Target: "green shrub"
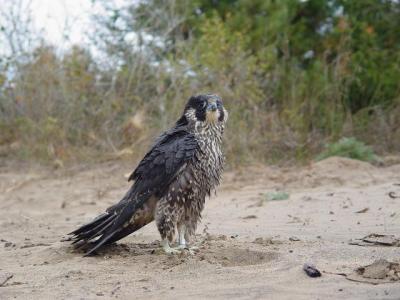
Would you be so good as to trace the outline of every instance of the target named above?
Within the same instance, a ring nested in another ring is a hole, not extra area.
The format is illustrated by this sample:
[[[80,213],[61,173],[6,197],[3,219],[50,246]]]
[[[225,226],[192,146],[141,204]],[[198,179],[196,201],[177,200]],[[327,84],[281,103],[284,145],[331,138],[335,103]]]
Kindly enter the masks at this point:
[[[40,46],[28,48],[23,59],[9,59],[4,53],[0,53],[0,149],[5,149],[4,156],[33,161],[95,161],[117,157],[139,159],[159,133],[171,126],[181,113],[187,99],[193,94],[204,92],[219,93],[230,115],[225,136],[225,152],[229,165],[302,161],[314,158],[326,141],[335,141],[344,136],[354,136],[328,146],[318,159],[336,155],[369,161],[377,160],[372,150],[362,142],[373,146],[377,153],[400,152],[400,35],[399,1],[289,0],[285,1],[263,0],[175,1],[149,0],[115,9],[108,1],[97,0],[109,14],[100,13],[94,17],[92,40],[96,55],[84,46],[73,46],[65,52],[45,44],[45,40]],[[10,27],[0,19],[0,42]],[[24,42],[26,33],[21,31],[25,35],[14,37]],[[11,144],[14,150],[7,150]]]
[[[325,159],[329,157],[336,156],[345,157],[358,160],[370,162],[375,162],[378,160],[378,156],[374,152],[371,147],[368,146],[354,138],[341,138],[338,142],[327,145],[325,150],[321,154],[317,156],[317,160]]]

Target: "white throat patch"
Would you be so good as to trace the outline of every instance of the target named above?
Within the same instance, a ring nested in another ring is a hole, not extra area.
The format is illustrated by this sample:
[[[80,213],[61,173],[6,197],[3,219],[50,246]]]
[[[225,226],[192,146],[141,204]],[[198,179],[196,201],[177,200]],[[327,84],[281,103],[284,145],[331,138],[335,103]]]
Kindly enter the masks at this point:
[[[218,122],[218,120],[220,116],[220,111],[218,110],[214,111],[207,111],[206,114],[206,122],[210,123],[214,123]]]

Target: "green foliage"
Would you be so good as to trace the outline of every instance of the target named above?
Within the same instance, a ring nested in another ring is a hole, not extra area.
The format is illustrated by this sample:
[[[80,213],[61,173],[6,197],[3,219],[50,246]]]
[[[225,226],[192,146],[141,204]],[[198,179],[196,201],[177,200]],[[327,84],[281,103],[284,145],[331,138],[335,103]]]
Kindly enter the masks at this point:
[[[266,200],[269,201],[275,201],[288,200],[290,196],[287,192],[282,191],[278,191],[276,192],[270,192],[266,194],[265,195]]]
[[[263,105],[263,96],[259,82],[253,79],[257,74],[257,64],[255,58],[244,50],[245,37],[239,33],[232,33],[217,15],[212,18],[205,20],[200,29],[202,34],[187,54],[186,59],[193,67],[193,71],[197,74],[196,83],[198,91],[216,91],[221,95],[229,112],[229,124],[233,124],[234,131],[227,130],[228,150],[229,159],[235,163],[252,161],[252,157],[260,157],[259,140],[265,138],[260,127],[262,125],[257,120],[261,117],[260,112],[254,109]]]
[[[353,136],[358,139],[345,139],[330,145],[325,153],[343,153],[348,156],[370,157],[361,141],[372,145],[380,152],[400,150],[400,19],[400,1],[296,0],[216,0],[172,1],[150,0],[117,9],[109,1],[97,0],[103,5],[105,13],[95,16],[94,43],[103,60],[96,61],[87,49],[74,46],[63,55],[57,55],[56,50],[44,44],[32,50],[25,59],[11,66],[14,75],[10,83],[7,77],[8,71],[0,68],[0,145],[11,144],[18,145],[17,156],[64,160],[80,157],[82,153],[100,157],[105,154],[133,153],[138,158],[152,141],[150,137],[172,125],[181,112],[184,104],[190,95],[205,92],[213,92],[221,95],[230,114],[226,132],[226,153],[231,164],[313,158],[328,141],[336,141],[343,136]]]
[[[360,160],[370,162],[376,162],[378,159],[371,147],[368,146],[354,138],[341,138],[337,143],[328,144],[323,152],[317,156],[317,160],[327,159],[328,157],[337,156]]]
[[[290,194],[284,191],[275,191],[273,192],[269,192],[261,195],[261,197],[259,200],[257,205],[261,207],[262,205],[263,207],[266,202],[275,201],[280,201],[287,200],[290,198]]]

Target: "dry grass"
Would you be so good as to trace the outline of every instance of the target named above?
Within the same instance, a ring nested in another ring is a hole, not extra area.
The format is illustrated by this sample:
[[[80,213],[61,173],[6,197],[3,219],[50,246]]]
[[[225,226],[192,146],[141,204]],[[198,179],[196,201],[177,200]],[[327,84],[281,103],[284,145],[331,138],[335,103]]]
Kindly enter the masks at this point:
[[[225,138],[226,152],[230,165],[236,165],[263,162],[291,162],[312,159],[321,151],[326,143],[338,141],[342,136],[355,137],[369,144],[379,153],[400,151],[400,106],[396,100],[390,107],[374,106],[353,113],[344,100],[354,75],[348,73],[349,53],[346,47],[337,46],[338,58],[332,61],[321,59],[307,69],[301,67],[295,59],[281,60],[270,54],[261,66],[260,59],[246,50],[246,36],[230,30],[218,17],[203,21],[200,38],[174,44],[173,54],[156,64],[145,48],[133,51],[128,44],[108,44],[106,54],[110,61],[123,61],[113,67],[107,68],[93,58],[87,50],[73,46],[69,52],[61,56],[52,48],[44,44],[31,51],[25,60],[12,65],[13,78],[2,80],[10,69],[4,68],[0,73],[0,156],[20,160],[62,165],[69,162],[92,161],[114,158],[138,159],[142,156],[157,134],[169,127],[179,116],[187,99],[193,94],[204,92],[217,93],[222,97],[230,115]]]

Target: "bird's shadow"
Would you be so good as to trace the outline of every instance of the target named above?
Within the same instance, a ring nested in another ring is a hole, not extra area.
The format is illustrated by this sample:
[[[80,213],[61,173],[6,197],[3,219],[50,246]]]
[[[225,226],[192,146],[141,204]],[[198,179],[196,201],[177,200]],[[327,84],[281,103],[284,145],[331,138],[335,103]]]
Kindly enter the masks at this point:
[[[114,243],[107,245],[105,245],[88,256],[93,257],[100,257],[109,256],[107,257],[116,256],[134,256],[154,254],[158,254],[160,247],[158,240],[150,243]],[[93,243],[87,243],[89,244],[71,246],[69,250],[73,253],[76,253],[84,255],[96,244]]]

